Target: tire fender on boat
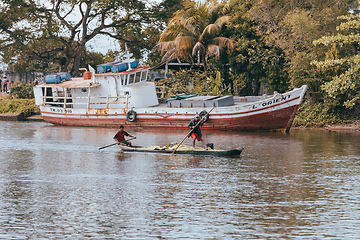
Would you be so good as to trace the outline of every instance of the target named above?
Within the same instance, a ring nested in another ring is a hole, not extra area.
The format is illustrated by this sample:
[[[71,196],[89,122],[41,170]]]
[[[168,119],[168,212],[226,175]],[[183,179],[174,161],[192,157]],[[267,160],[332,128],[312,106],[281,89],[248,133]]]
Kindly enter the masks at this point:
[[[209,116],[210,114],[207,115],[207,111],[204,110],[200,112],[199,115],[200,119],[204,117],[205,115],[206,117],[204,121],[205,122],[207,122],[209,120]]]
[[[135,111],[133,110],[129,110],[126,115],[126,119],[130,122],[135,122],[137,115]]]

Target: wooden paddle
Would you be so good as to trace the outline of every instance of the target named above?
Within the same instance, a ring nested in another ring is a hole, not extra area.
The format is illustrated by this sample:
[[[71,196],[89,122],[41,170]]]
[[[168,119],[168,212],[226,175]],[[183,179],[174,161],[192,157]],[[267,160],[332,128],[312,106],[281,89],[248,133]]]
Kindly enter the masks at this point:
[[[199,121],[192,129],[191,129],[180,143],[174,150],[172,153],[173,155],[181,145],[186,139],[193,131],[203,120],[205,118],[206,118],[215,107],[215,106]]]
[[[112,146],[120,144],[118,143],[115,143],[101,147],[98,148],[98,150],[99,150]],[[134,138],[130,138],[124,141],[128,141],[134,139],[136,138]]]

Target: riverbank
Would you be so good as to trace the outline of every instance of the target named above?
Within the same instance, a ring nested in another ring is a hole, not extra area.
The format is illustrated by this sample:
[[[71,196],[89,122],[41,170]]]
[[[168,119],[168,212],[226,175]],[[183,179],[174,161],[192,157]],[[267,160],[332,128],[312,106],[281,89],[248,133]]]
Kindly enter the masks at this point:
[[[8,93],[0,92],[0,99],[4,98],[8,98],[9,94]]]
[[[327,131],[360,131],[360,121],[358,120],[352,123],[344,124],[325,124],[322,126],[317,126],[305,127],[299,126],[293,127],[290,129],[319,129]]]
[[[7,121],[44,121],[37,108],[34,101],[27,99],[9,99],[9,94],[2,92],[0,92],[0,120]]]
[[[33,114],[27,117],[25,115],[22,111],[21,113],[14,113],[4,114],[0,114],[0,121],[44,121],[41,115],[37,113],[33,113]]]

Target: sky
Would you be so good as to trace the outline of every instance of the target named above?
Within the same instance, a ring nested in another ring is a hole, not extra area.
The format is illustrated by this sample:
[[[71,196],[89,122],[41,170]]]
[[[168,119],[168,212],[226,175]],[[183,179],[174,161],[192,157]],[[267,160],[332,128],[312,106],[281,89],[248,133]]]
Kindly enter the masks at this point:
[[[99,35],[95,37],[95,38],[88,42],[86,46],[88,50],[91,50],[95,52],[99,52],[103,54],[105,54],[107,53],[109,49],[114,50],[120,51],[120,46],[118,43],[118,41],[107,36],[101,35]]]

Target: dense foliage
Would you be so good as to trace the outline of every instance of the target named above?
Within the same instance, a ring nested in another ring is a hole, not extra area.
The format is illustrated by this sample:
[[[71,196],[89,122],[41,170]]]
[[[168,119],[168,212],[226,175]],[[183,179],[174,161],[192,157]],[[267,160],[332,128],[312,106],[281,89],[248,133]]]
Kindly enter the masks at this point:
[[[223,80],[219,71],[215,72],[208,70],[208,74],[217,76],[215,78],[211,76],[209,77],[206,73],[201,71],[185,70],[181,70],[173,73],[173,79],[163,79],[156,82],[156,86],[165,86],[165,97],[168,98],[175,95],[186,93],[184,94],[196,93],[200,95],[225,95],[230,93],[228,88],[223,84]]]
[[[34,112],[39,112],[39,106],[35,105],[35,101],[33,91],[33,84],[24,82],[16,81],[11,87],[9,95],[4,95],[0,96],[0,113],[19,113],[23,112],[25,117],[30,116]]]
[[[0,113],[19,113],[24,112],[25,117],[29,116],[34,112],[39,112],[39,108],[35,104],[35,100],[33,99],[0,99],[1,102],[0,107]]]
[[[1,3],[0,8],[0,47],[4,62],[12,64],[15,71],[30,71],[29,67],[38,67],[51,68],[52,66],[59,67],[62,72],[66,71],[71,72],[73,76],[77,76],[82,58],[87,51],[86,46],[91,40],[100,35],[104,35],[118,40],[122,42],[128,42],[135,41],[129,31],[140,24],[144,25],[149,22],[152,15],[151,9],[153,6],[146,1],[136,0],[97,0],[79,1],[75,0],[65,1],[60,0],[48,1],[10,0]],[[142,41],[140,40],[134,44],[138,44]],[[116,33],[113,29],[117,29]]]
[[[314,45],[322,44],[326,46],[333,46],[337,51],[337,46],[348,49],[349,53],[339,58],[338,54],[335,56],[329,56],[323,61],[313,61],[314,65],[321,69],[338,69],[338,75],[332,77],[331,81],[323,83],[322,87],[333,100],[335,105],[339,104],[351,109],[360,103],[360,92],[359,94],[360,86],[360,56],[358,46],[360,42],[360,36],[359,32],[360,26],[360,16],[350,14],[350,15],[338,17],[346,22],[341,23],[337,30],[344,32],[351,32],[347,34],[339,33],[333,36],[326,36],[314,41]]]
[[[341,113],[332,111],[332,106],[328,103],[319,103],[321,102],[311,104],[308,102],[304,102],[298,110],[292,126],[301,126],[305,127],[312,126],[316,126],[321,127],[327,124],[344,123],[348,123],[350,119],[359,120],[346,112]]]
[[[177,58],[205,64],[208,59],[214,56],[214,57],[219,58],[221,54],[230,54],[234,48],[233,40],[222,36],[222,28],[229,22],[230,18],[228,14],[230,11],[230,4],[218,3],[211,1],[197,2],[187,1],[183,3],[184,9],[175,12],[174,17],[169,20],[167,27],[161,35],[158,44],[154,47],[153,51],[159,51],[163,56],[162,61],[170,61]]]
[[[34,98],[33,85],[34,84],[24,82],[16,81],[12,86],[10,90],[10,94],[11,98],[27,99],[31,99]]]

